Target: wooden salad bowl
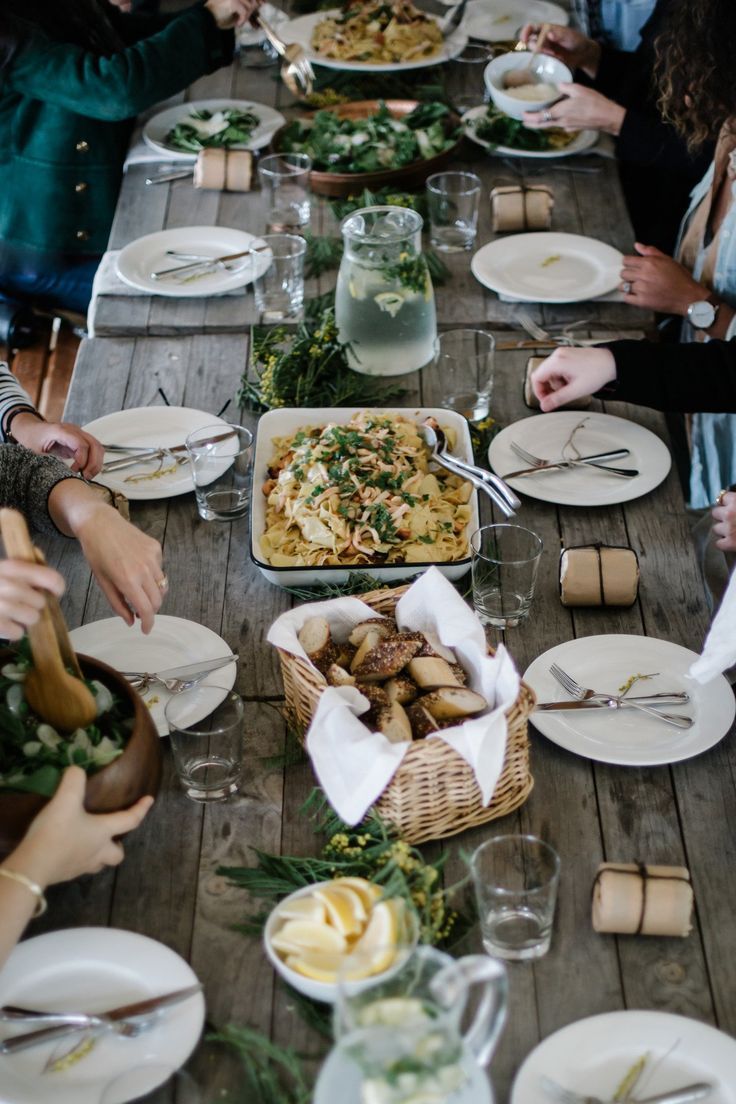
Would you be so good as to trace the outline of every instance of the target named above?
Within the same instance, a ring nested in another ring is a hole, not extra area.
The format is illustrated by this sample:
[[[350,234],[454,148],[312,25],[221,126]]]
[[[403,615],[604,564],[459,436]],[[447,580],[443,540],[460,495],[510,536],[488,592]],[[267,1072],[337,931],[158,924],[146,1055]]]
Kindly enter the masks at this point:
[[[427,177],[449,165],[456,156],[464,136],[459,134],[457,141],[440,154],[428,159],[420,159],[400,168],[361,173],[334,173],[313,170],[309,176],[312,192],[332,198],[337,198],[360,194],[364,188],[372,190],[392,185],[401,185],[408,188],[423,184]],[[335,113],[341,118],[358,119],[365,118],[378,112],[381,100],[368,100],[348,103],[320,109]],[[411,113],[419,104],[418,100],[383,100],[393,118],[400,118]],[[446,116],[445,125],[448,133],[460,126],[459,116],[452,111]],[[281,141],[284,128],[280,128],[273,136],[270,151],[275,153],[282,152]],[[316,112],[311,112],[301,118],[313,118]]]
[[[127,702],[134,719],[133,731],[121,755],[87,779],[85,807],[89,812],[104,813],[125,809],[146,794],[156,796],[161,781],[162,757],[160,740],[149,710],[140,696],[122,675],[103,662],[80,654],[78,658],[85,678],[100,680],[115,696]],[[49,799],[37,794],[3,791],[0,795],[0,857],[9,853],[21,839],[34,817]],[[0,666],[14,655],[10,649],[0,649]]]

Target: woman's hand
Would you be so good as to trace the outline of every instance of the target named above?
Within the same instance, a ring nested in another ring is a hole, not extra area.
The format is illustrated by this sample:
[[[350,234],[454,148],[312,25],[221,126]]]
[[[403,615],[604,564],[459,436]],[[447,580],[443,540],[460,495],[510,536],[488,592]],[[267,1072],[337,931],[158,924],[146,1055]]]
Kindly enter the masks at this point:
[[[723,551],[736,551],[736,493],[729,491],[719,496],[719,504],[711,511],[714,522],[712,533],[715,546]]]
[[[45,590],[60,597],[65,589],[64,578],[50,567],[9,559],[0,560],[0,636],[12,640],[20,640],[28,627],[37,623],[46,601]]]
[[[132,0],[108,0],[109,3],[118,8],[125,13],[129,13],[132,9]]]
[[[635,243],[636,255],[625,256],[621,273],[621,287],[626,303],[662,313],[686,316],[688,306],[694,302],[706,300],[711,292],[695,280],[689,270],[656,247]]]
[[[626,109],[598,92],[583,85],[566,83],[560,83],[559,88],[566,98],[557,102],[543,111],[524,113],[523,118],[524,125],[533,129],[542,129],[552,127],[561,127],[567,130],[595,129],[616,136],[620,133],[626,113]]]
[[[83,474],[85,478],[91,479],[100,471],[104,457],[104,449],[99,441],[78,426],[66,423],[48,423],[39,419],[29,412],[21,411],[13,416],[11,430],[13,438],[20,444],[37,454],[52,454],[61,459],[73,459],[72,470]]]
[[[592,79],[596,76],[600,62],[601,48],[599,44],[572,27],[551,24],[546,36],[540,52],[555,57],[572,69],[581,69]],[[540,25],[526,24],[522,29],[520,36],[522,42],[531,48],[535,46],[540,29]]]
[[[206,0],[205,6],[211,13],[218,27],[224,29],[239,27],[247,23],[260,6],[261,0]]]
[[[148,634],[153,627],[155,614],[161,605],[169,584],[162,569],[162,551],[159,543],[122,518],[112,507],[101,505],[102,514],[95,510],[81,525],[76,527],[75,532],[89,565],[112,608],[131,626],[134,622],[134,615],[140,619],[143,632]]]
[[[124,856],[123,846],[115,839],[133,830],[140,824],[153,803],[153,797],[145,796],[129,809],[109,814],[89,814],[84,807],[86,774],[80,767],[70,766],[65,772],[54,796],[35,818],[22,841],[10,858],[8,865],[45,887],[56,883],[70,880],[84,874],[95,874],[105,867],[119,864]]]
[[[532,387],[543,412],[551,412],[568,403],[580,398],[592,395],[608,383],[616,379],[616,367],[613,355],[608,349],[584,348],[566,348],[558,349],[541,364],[532,375]]]

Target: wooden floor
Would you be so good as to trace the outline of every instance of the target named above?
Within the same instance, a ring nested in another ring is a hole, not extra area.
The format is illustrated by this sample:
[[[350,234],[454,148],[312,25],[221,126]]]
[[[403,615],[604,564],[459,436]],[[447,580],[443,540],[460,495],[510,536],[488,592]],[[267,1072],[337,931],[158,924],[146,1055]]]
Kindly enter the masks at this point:
[[[39,335],[33,345],[22,350],[11,349],[0,344],[0,360],[6,361],[42,415],[49,421],[61,421],[80,340],[69,323],[60,319],[42,318],[39,322]]]

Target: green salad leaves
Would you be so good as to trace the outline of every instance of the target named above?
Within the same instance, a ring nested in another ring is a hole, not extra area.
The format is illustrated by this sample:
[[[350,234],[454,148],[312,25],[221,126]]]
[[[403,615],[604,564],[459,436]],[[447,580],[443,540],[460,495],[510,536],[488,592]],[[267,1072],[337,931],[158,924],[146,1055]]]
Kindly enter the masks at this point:
[[[341,173],[364,173],[400,168],[418,160],[432,158],[452,146],[457,139],[454,130],[448,127],[449,108],[438,102],[419,104],[411,113],[395,119],[382,101],[376,114],[360,119],[343,118],[329,110],[318,111],[312,120],[293,120],[281,134],[281,149],[285,152],[307,153],[313,159],[313,168],[318,171]]]
[[[526,128],[521,121],[512,118],[490,105],[485,115],[474,119],[470,124],[478,138],[495,146],[503,146],[515,149],[539,152],[557,149],[563,149],[576,137],[576,132],[570,132],[557,128],[538,130]]]
[[[166,134],[166,143],[185,152],[196,153],[205,148],[227,148],[246,145],[260,122],[259,117],[252,112],[235,109],[226,109],[213,112],[204,110],[193,111]]]

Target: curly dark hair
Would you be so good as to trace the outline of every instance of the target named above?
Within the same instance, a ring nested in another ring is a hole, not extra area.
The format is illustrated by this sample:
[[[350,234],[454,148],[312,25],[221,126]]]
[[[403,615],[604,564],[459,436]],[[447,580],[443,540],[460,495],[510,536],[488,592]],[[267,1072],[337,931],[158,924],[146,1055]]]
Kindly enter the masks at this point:
[[[725,121],[736,114],[736,73],[732,62],[736,45],[736,5],[733,0],[674,0],[669,9],[664,30],[656,40],[657,59],[655,73],[660,92],[659,106],[665,118],[672,123],[686,140],[692,152],[716,136]]]

